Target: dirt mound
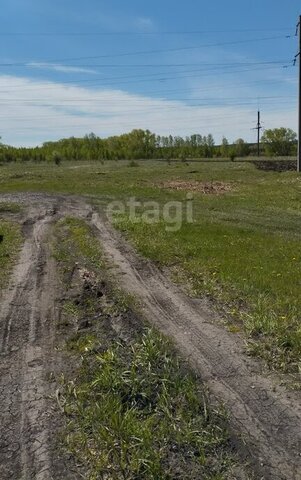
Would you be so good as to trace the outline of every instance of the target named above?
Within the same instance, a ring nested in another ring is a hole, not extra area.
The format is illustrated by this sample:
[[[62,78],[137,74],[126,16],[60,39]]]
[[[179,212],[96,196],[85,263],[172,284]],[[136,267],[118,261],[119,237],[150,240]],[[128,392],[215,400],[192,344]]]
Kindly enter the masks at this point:
[[[197,192],[208,195],[218,195],[226,193],[232,190],[233,186],[229,184],[222,182],[209,182],[191,181],[173,180],[175,181],[164,182],[161,186],[165,188],[176,190],[183,190],[188,191]]]

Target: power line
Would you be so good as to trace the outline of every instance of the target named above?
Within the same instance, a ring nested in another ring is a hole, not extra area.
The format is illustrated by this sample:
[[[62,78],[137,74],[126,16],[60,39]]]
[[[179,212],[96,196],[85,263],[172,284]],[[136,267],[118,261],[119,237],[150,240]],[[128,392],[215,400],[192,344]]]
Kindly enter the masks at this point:
[[[68,86],[72,84],[76,87],[82,83],[88,83],[92,86],[98,86],[100,85],[99,81],[95,81],[95,79],[76,79],[78,80],[73,80],[56,83],[50,81],[46,82],[43,80],[41,84],[37,84],[33,86],[27,87],[22,86],[22,88],[18,85],[12,85],[10,81],[10,84],[4,87],[6,90],[0,90],[0,93],[9,93],[8,89],[15,89],[19,92],[34,90],[34,91],[41,90],[50,90],[57,89],[58,86]],[[266,80],[258,80],[245,82],[227,83],[223,82],[222,84],[217,83],[205,88],[197,88],[198,92],[213,90],[220,87],[235,88],[240,86],[245,87],[252,85],[263,85],[267,83],[270,85],[282,83],[283,79],[273,80],[268,79]],[[181,89],[156,90],[144,91],[143,94],[163,93],[173,93],[190,91],[186,88],[179,88]],[[110,77],[113,79],[122,79],[153,76],[162,75],[162,73],[158,73],[154,74],[141,74],[126,76],[118,76]],[[181,73],[194,72],[198,72],[199,69],[195,70],[181,71]],[[108,77],[101,77],[101,81],[105,80],[106,81],[111,79]],[[174,74],[178,72],[174,72]]]
[[[149,68],[160,67],[186,67],[200,65],[200,62],[188,63],[176,63],[168,64],[164,63],[146,64],[101,64],[66,64],[58,63],[36,62],[27,62],[23,63],[4,63],[0,64],[0,67],[8,66],[11,67],[20,67],[43,68],[47,69],[48,68],[54,69],[60,67],[72,67],[86,67],[119,68],[123,67],[128,68],[151,67]],[[248,62],[219,63],[205,63],[201,62],[202,68],[213,67],[217,68],[221,67],[226,68],[241,66],[262,65],[283,65],[287,60],[278,60],[276,61]]]
[[[68,58],[47,60],[47,62],[53,63],[60,62],[65,62],[91,59],[110,58],[115,58],[122,57],[143,55],[174,52],[181,51],[195,50],[202,48],[208,48],[222,46],[241,44],[245,44],[249,43],[274,40],[279,39],[289,39],[293,37],[290,35],[282,35],[280,36],[266,37],[262,37],[250,39],[237,40],[233,41],[223,42],[218,42],[209,44],[205,44],[194,46],[181,47],[164,49],[159,49],[142,51],[128,52],[121,53],[100,55]]]
[[[172,35],[192,35],[207,34],[230,33],[243,33],[266,32],[270,32],[291,31],[291,27],[278,27],[280,28],[262,29],[235,29],[213,30],[202,30],[180,31],[170,31],[134,32],[126,31],[104,32],[1,32],[0,36],[10,36],[47,37],[72,36],[72,37],[79,36],[85,36],[89,37],[94,36],[138,36],[149,36]]]
[[[204,116],[204,107],[206,110],[206,117],[207,119],[209,110],[218,108],[227,111],[227,109],[231,109],[239,107],[249,107],[254,106],[254,102],[220,103],[213,104],[204,102],[205,103],[190,105],[181,104],[173,105],[147,105],[140,108],[132,108],[128,110],[121,108],[117,111],[114,111],[114,106],[109,105],[105,106],[102,110],[98,109],[93,109],[91,112],[90,105],[81,105],[44,104],[34,105],[30,104],[14,105],[14,109],[16,107],[24,108],[29,109],[27,117],[36,120],[36,114],[30,113],[34,109],[47,108],[51,109],[51,115],[44,115],[44,117],[53,117],[54,112],[58,116],[69,116],[74,118],[78,117],[79,111],[83,114],[88,113],[90,117],[102,119],[109,118],[118,118],[124,116],[128,118],[132,115],[141,115],[146,116],[150,114],[163,112],[167,114],[181,109],[181,120],[185,114],[191,119],[195,116]],[[291,103],[287,102],[282,103],[278,102],[276,107],[279,111],[281,105],[288,107]],[[8,113],[2,117],[6,120],[14,117],[9,117]],[[220,116],[221,112],[217,115]]]
[[[108,102],[112,103],[113,98],[90,98],[90,99],[78,97],[80,98],[76,98],[69,99],[60,99],[60,101],[65,102],[86,102],[90,103],[103,102]],[[222,100],[217,97],[208,98],[208,97],[199,98],[195,97],[184,97],[186,98],[168,99],[163,99],[168,102],[183,101],[211,101],[213,102]],[[30,98],[2,99],[0,97],[0,103],[23,102],[39,102],[44,100],[42,99]],[[141,98],[116,99],[116,103],[124,102],[129,103],[132,105],[136,103],[146,102],[146,98],[141,96]],[[296,98],[292,95],[276,95],[272,96],[261,96],[256,99],[263,100],[272,100],[277,99]],[[243,97],[222,97],[223,102],[231,100],[235,101],[246,100],[254,100],[255,103],[254,96],[245,96]],[[163,101],[160,98],[156,99],[153,98],[149,100],[156,101]]]
[[[107,55],[103,55],[90,57],[84,57],[87,59],[99,58],[118,57],[142,55],[162,53],[191,50],[195,49],[204,48],[209,48],[219,46],[233,45],[265,41],[280,39],[286,39],[291,38],[291,35],[284,35],[286,36],[280,35],[282,36],[267,37],[251,39],[247,39],[227,42],[219,42],[211,44],[205,44],[197,46],[185,47],[166,49],[162,49],[145,51],[141,51],[125,53]],[[71,61],[76,60],[80,60],[81,58],[77,58],[71,59]],[[65,59],[61,61],[66,61]]]
[[[208,123],[208,121],[216,119],[233,118],[233,111],[229,114],[222,114],[218,112],[208,114],[208,111],[206,111],[206,116],[204,116],[204,112],[199,109],[193,112],[189,111],[185,112],[181,112],[181,121],[187,117],[187,121],[194,117],[197,118],[202,117],[206,122],[206,126]],[[91,120],[95,121],[96,119],[101,120],[107,121],[105,117],[110,116],[116,118],[118,118],[126,115],[128,119],[128,115],[132,113],[136,114],[137,112],[132,110],[128,111],[122,110],[122,114],[118,113],[111,113],[104,115],[100,112],[91,112]],[[23,117],[27,119],[37,120],[40,118],[57,119],[59,115],[63,115],[65,119],[65,117],[70,117],[75,118],[72,112],[58,111],[57,110],[57,114],[47,114],[43,115],[29,114]],[[245,118],[245,115],[252,115],[253,111],[253,107],[252,109],[242,111],[241,113],[234,115],[234,118]],[[285,109],[280,107],[278,103],[272,107],[274,108],[269,107],[267,113],[268,113],[274,110],[281,112]],[[146,109],[138,111],[138,112],[144,115],[156,113],[156,111],[152,111],[152,110],[148,112],[146,107]],[[164,107],[160,108],[157,108],[157,112],[166,112],[168,110]],[[87,116],[79,119],[83,121],[87,120]],[[177,120],[177,117],[172,116],[171,120]],[[6,115],[4,115],[3,118],[8,119],[10,118]],[[179,106],[175,107],[171,107],[178,110]],[[283,107],[287,107],[286,103]],[[47,129],[47,126],[44,127]]]
[[[199,62],[190,63],[168,64],[164,63],[160,64],[159,63],[153,64],[62,64],[39,62],[27,62],[23,63],[0,63],[0,67],[13,67],[36,68],[46,69],[65,68],[87,67],[116,68],[143,68],[148,67],[152,68],[159,67],[186,67],[200,65]],[[209,67],[220,68],[218,67],[228,68],[240,66],[246,66],[273,65],[282,65],[287,61],[282,60],[280,61],[254,62],[219,63],[202,63],[202,66],[204,69]]]
[[[210,70],[215,72],[219,70],[219,75],[231,74],[248,72],[248,71],[273,69],[278,68],[277,65],[285,63],[282,61],[271,61],[269,62],[261,62],[229,63],[219,64],[211,63],[203,64],[201,69],[195,70],[181,70],[178,72],[160,72],[140,75],[117,77],[111,77],[115,82],[119,84],[118,79],[131,78],[135,78],[133,82],[123,82],[124,84],[129,83],[134,83],[172,80],[176,78],[196,78],[199,76],[210,76]],[[185,47],[155,50],[142,51],[84,57],[72,58],[60,60],[52,60],[52,62],[68,62],[92,59],[126,57],[130,56],[154,54],[167,52],[186,51],[195,49],[240,44],[272,40],[278,39],[291,38],[290,34],[285,36],[279,36],[248,39],[226,42],[222,42],[189,47]],[[245,102],[240,102],[238,97],[229,97],[221,100],[204,98],[192,98],[164,99],[165,102],[173,103],[186,101],[191,103],[180,106],[187,109],[188,123],[192,115],[197,115],[198,117],[202,115],[201,107],[229,107],[253,105],[255,102],[246,102],[251,97],[244,97]],[[31,107],[71,108],[75,107],[80,108],[84,107],[91,102],[94,104],[106,102],[102,99],[67,99],[56,99],[60,104],[52,103],[39,103],[34,106],[33,102],[45,102],[45,100],[25,99],[15,99],[14,104],[9,100],[0,100],[3,105],[9,106],[9,101],[14,107],[18,106],[18,102],[23,102],[22,106]],[[124,111],[115,114],[111,112],[104,113],[100,112],[89,112],[93,119],[104,120],[109,125],[105,118],[109,117],[113,117],[117,118],[131,114],[148,116],[146,115],[168,110],[177,109],[179,105],[149,106],[149,105],[140,110],[132,108],[129,112]],[[149,67],[153,68],[160,67],[170,68],[179,67],[184,68],[195,64],[135,64],[109,65],[105,64],[93,65],[94,64],[82,65],[78,64],[72,65],[70,63],[64,67],[74,67],[129,68]],[[32,63],[21,63],[0,64],[3,67],[28,67],[39,66]],[[54,117],[46,116],[43,118],[56,118],[60,115],[75,117],[76,112],[71,112],[58,111]],[[290,96],[266,96],[261,99],[267,100],[291,98]],[[131,99],[122,101],[130,103],[132,107],[141,103],[137,99],[133,101]],[[84,82],[90,83],[96,80],[88,80],[64,82],[63,84],[77,83]],[[110,77],[108,78],[102,78],[100,86],[105,86]],[[146,100],[162,102],[162,99],[155,99],[151,98]],[[145,79],[141,79],[137,81],[136,77],[148,77]],[[190,72],[195,74],[193,75],[182,75]],[[250,66],[259,68],[241,68]],[[178,120],[172,117],[171,122]],[[206,124],[208,126],[208,119],[206,115]],[[74,128],[71,126],[66,125],[66,128]],[[79,125],[75,128],[85,128]],[[47,68],[46,64],[40,68]],[[194,75],[199,71],[200,75]],[[109,85],[115,85],[111,81]],[[134,124],[136,127],[138,119]],[[53,128],[58,129],[55,124]],[[233,99],[236,102],[230,103]],[[37,89],[35,85],[32,89]],[[46,85],[45,89],[50,89]],[[146,99],[141,99],[142,103]],[[112,100],[108,100],[112,105]],[[280,105],[280,100],[276,105]],[[239,121],[239,125],[244,124]],[[118,99],[117,104],[121,102]],[[195,102],[204,102],[200,104]],[[32,118],[38,118],[34,115]],[[48,126],[44,129],[48,130]],[[285,102],[286,105],[290,102]]]
[[[118,86],[123,85],[143,83],[156,82],[164,82],[170,80],[180,79],[187,78],[201,78],[205,77],[212,76],[212,73],[209,73],[203,69],[199,69],[195,70],[191,70],[190,72],[195,72],[191,75],[183,75],[184,71],[183,72],[174,72],[171,74],[161,73],[141,75],[140,77],[147,77],[146,79],[142,79],[136,80],[139,75],[131,75],[126,78],[135,78],[135,80],[124,81],[120,82],[121,77],[102,78],[101,82],[94,83],[90,83],[90,86],[97,86],[102,87],[118,85]],[[257,71],[270,70],[277,68],[276,66],[266,66],[264,69],[262,66],[258,68],[246,69],[239,69],[231,71],[219,72],[219,76],[240,73],[245,73]],[[28,87],[27,90],[36,90],[36,86],[32,87]],[[61,83],[59,83],[52,88],[57,88]],[[64,85],[68,82],[62,82],[61,85]],[[77,89],[77,84],[73,86]],[[45,87],[45,89],[50,89],[50,87]],[[24,86],[21,90],[25,90]],[[200,74],[196,75],[197,71]],[[116,80],[114,81],[108,81],[109,80]],[[175,73],[178,75],[175,77]],[[153,78],[156,76],[157,78]]]
[[[35,134],[36,133],[40,132],[46,135],[50,132],[55,132],[59,138],[60,133],[67,132],[70,136],[74,136],[74,131],[79,130],[83,134],[95,129],[95,124],[83,125],[75,125],[72,121],[72,123],[61,126],[58,129],[56,125],[38,128],[34,127]],[[128,130],[133,128],[154,129],[154,120],[142,119],[144,120],[138,119],[136,122],[130,122],[126,121],[122,122],[118,121],[118,125],[115,121],[111,123],[106,121],[104,125],[99,125],[98,129],[104,130],[107,128],[112,128],[116,127],[121,131]],[[190,132],[195,133],[201,130],[198,129],[206,130],[208,132],[215,130],[213,135],[223,134],[225,130],[217,131],[214,129],[224,127],[225,123],[217,123],[209,125],[207,122],[201,123],[196,119],[197,127],[191,126],[191,122],[188,120],[181,123],[181,127],[188,128]],[[9,132],[21,134],[24,133],[32,132],[33,128],[29,126],[18,130],[13,127],[10,129],[3,130],[3,134],[7,135]],[[246,132],[250,124],[249,120],[244,122],[239,120],[232,123],[238,127],[246,127]],[[179,126],[176,118],[172,118],[169,124],[169,128],[175,128]],[[159,125],[156,121],[156,129],[166,130],[166,124]]]
[[[158,76],[162,77],[167,75],[171,75],[174,79],[176,74],[192,73],[203,72],[205,68],[196,68],[198,69],[180,70],[177,72],[161,72],[142,74],[136,74],[116,76],[95,78],[70,80],[68,81],[61,81],[56,84],[52,81],[45,82],[44,80],[40,81],[44,84],[39,88],[48,89],[57,88],[57,85],[65,85],[74,84],[89,83],[93,85],[101,85],[104,81],[113,80],[120,80],[127,79],[149,77],[147,78]],[[270,66],[270,62],[260,62],[262,68],[265,64],[267,68],[251,69],[244,70],[242,71],[263,70],[272,69],[276,68],[277,64],[281,64],[284,62],[278,61],[275,63],[275,67]],[[22,86],[22,90],[36,90],[37,86],[31,86],[26,88]],[[19,85],[11,85],[11,81],[10,84],[5,88],[19,88]],[[206,67],[205,72],[209,71],[208,67]],[[180,76],[176,78],[187,78],[185,77],[180,77]],[[49,84],[51,87],[46,86]],[[257,66],[254,63],[253,66]],[[215,70],[214,66],[212,70]]]
[[[123,122],[118,121],[118,127],[122,127],[128,128],[132,127],[141,128],[141,119],[137,119],[137,121],[128,122],[126,120]],[[203,119],[204,123],[203,124],[198,122],[197,129],[195,128],[191,131],[195,131],[199,128],[203,128],[210,129],[221,126],[225,126],[223,122],[218,123],[214,123],[209,125],[207,121]],[[72,118],[72,123],[63,125],[59,127],[60,133],[62,130],[66,130],[80,128],[80,129],[87,128],[85,125],[75,125]],[[57,125],[48,126],[44,126],[34,127],[36,132],[38,130],[47,132],[53,129],[57,131],[58,129]],[[116,126],[116,122],[108,122],[104,119],[106,127]],[[28,130],[32,131],[33,126],[28,126],[18,130],[26,132]],[[250,125],[249,121],[241,122],[241,120],[237,120],[237,125]],[[188,119],[181,122],[181,125],[192,124]],[[149,124],[149,120],[147,118],[143,120],[144,125]],[[177,119],[173,118],[169,123],[177,122]],[[7,132],[10,130],[6,128],[2,131]],[[13,126],[11,131],[15,132],[16,131]],[[96,116],[92,120],[99,120]]]

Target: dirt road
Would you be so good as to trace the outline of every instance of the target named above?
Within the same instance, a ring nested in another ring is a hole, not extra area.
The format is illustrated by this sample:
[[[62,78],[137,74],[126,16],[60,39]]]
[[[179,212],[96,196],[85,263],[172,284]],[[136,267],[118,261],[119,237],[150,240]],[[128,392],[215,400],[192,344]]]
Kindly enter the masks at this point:
[[[58,201],[51,201],[40,204],[30,201],[30,207],[23,222],[23,232],[25,236],[25,242],[22,249],[8,289],[1,294],[0,317],[0,421],[1,426],[0,441],[0,480],[29,480],[72,479],[79,478],[67,469],[56,448],[57,423],[59,420],[50,397],[54,395],[54,386],[50,380],[52,372],[59,369],[62,360],[56,350],[56,334],[55,327],[58,310],[57,300],[59,296],[55,265],[49,249],[49,229],[57,217]]]
[[[226,331],[218,322],[205,300],[193,300],[184,295],[156,266],[138,256],[135,252],[109,224],[81,199],[40,195],[2,196],[6,200],[14,200],[30,206],[24,228],[26,240],[8,290],[2,294],[0,310],[0,343],[1,347],[0,368],[1,435],[0,440],[0,478],[13,480],[77,478],[72,472],[62,474],[63,460],[54,457],[55,422],[49,399],[53,387],[48,378],[51,371],[57,368],[60,359],[55,349],[55,319],[57,314],[59,294],[54,262],[49,251],[49,233],[53,222],[64,216],[79,216],[92,224],[107,256],[114,266],[116,275],[121,286],[139,299],[144,317],[173,339],[182,355],[189,360],[209,389],[213,398],[223,402],[228,410],[233,434],[240,445],[239,449],[246,460],[252,464],[256,471],[256,479],[301,480],[301,414],[300,393],[287,392],[280,384],[278,377],[264,373],[262,364],[245,356],[243,339]]]

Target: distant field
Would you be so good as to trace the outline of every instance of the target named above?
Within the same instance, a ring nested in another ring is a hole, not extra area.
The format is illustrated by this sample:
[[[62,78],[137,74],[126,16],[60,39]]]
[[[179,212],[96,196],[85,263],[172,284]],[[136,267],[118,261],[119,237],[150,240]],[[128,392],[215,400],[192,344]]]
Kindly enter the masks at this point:
[[[171,268],[174,275],[187,286],[194,295],[209,294],[233,320],[228,326],[233,330],[244,329],[251,339],[250,351],[264,357],[271,365],[286,371],[297,372],[300,367],[301,339],[300,313],[301,309],[301,176],[293,172],[281,173],[258,171],[253,164],[242,162],[201,162],[168,164],[164,162],[144,161],[130,168],[128,161],[109,162],[104,165],[99,163],[79,164],[64,164],[59,167],[51,165],[14,164],[0,167],[0,193],[31,191],[51,192],[91,196],[94,203],[103,206],[113,200],[126,200],[131,196],[142,202],[156,200],[162,207],[167,202],[174,200],[186,202],[187,191],[193,190],[194,200],[194,224],[185,222],[178,232],[168,232],[163,220],[154,225],[130,222],[128,211],[116,220],[117,225],[145,256]],[[224,191],[210,191],[211,185],[227,186]]]

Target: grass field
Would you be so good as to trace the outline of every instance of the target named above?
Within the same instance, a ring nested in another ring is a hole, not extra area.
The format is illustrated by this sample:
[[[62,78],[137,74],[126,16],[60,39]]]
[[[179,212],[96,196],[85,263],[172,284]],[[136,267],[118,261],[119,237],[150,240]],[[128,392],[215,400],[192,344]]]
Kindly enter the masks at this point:
[[[301,301],[300,291],[301,283],[301,177],[294,173],[259,172],[252,164],[215,162],[167,165],[163,162],[140,162],[138,167],[130,167],[128,162],[116,162],[64,165],[57,167],[50,165],[15,165],[2,166],[0,172],[0,193],[28,191],[56,192],[90,196],[95,204],[102,206],[113,200],[126,200],[133,196],[140,201],[157,201],[161,206],[172,200],[185,201],[189,186],[184,190],[168,189],[166,183],[171,181],[194,182],[225,182],[229,187],[229,191],[219,195],[194,192],[194,223],[184,223],[178,232],[167,232],[164,221],[151,225],[141,222],[131,223],[128,213],[115,220],[117,225],[129,238],[141,253],[159,263],[170,267],[175,276],[188,286],[194,295],[209,294],[226,313],[233,318],[232,330],[243,329],[251,340],[250,351],[265,358],[271,366],[287,371],[298,372],[300,368],[301,338],[301,325],[300,321]]]
[[[79,365],[63,381],[61,399],[67,422],[64,438],[65,447],[85,469],[87,478],[93,480],[97,478],[124,479],[180,479],[200,478],[214,480],[231,479],[236,460],[230,445],[225,412],[218,407],[210,407],[204,388],[178,357],[167,339],[138,320],[127,298],[112,285],[99,244],[92,231],[82,220],[67,218],[56,225],[53,249],[59,268],[65,296],[72,291],[72,296],[69,301],[65,301],[63,320],[64,325],[84,322],[89,324],[88,329],[80,329],[67,340],[67,349],[73,365]],[[88,272],[89,281],[79,286],[70,273],[76,270]],[[75,284],[79,293],[75,297]],[[114,327],[118,321],[119,328]]]

